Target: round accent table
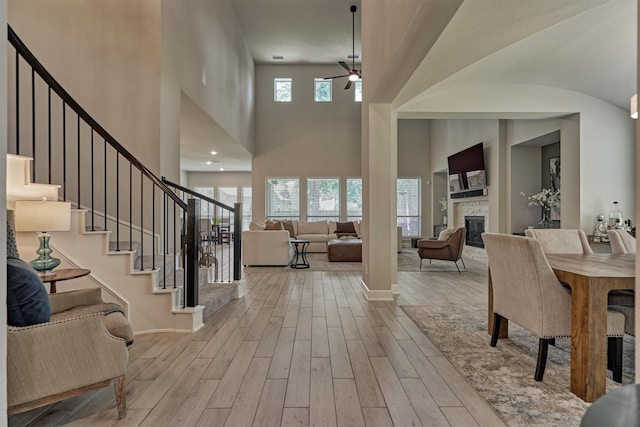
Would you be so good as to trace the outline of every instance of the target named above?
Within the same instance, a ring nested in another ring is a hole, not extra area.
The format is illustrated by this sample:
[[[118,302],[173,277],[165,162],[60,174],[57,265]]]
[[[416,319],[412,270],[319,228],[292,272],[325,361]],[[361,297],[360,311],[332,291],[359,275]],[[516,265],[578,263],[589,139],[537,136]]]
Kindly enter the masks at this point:
[[[291,268],[300,269],[305,269],[310,267],[309,263],[306,257],[306,251],[310,243],[310,240],[303,240],[295,239],[290,241],[294,248],[295,253],[292,258],[290,265]]]
[[[50,293],[57,293],[56,284],[59,281],[63,281],[77,278],[85,276],[90,274],[90,270],[86,269],[56,269],[52,274],[45,276],[40,276],[43,283],[50,283]]]

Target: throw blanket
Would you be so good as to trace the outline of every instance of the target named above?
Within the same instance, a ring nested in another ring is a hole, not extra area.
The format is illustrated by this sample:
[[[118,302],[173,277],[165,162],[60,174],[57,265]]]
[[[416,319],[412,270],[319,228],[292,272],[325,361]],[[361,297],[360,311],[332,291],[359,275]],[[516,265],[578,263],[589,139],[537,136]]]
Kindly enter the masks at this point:
[[[51,315],[51,321],[55,321],[64,320],[100,312],[106,316],[109,314],[116,312],[121,312],[124,316],[124,311],[120,305],[113,303],[102,303],[98,304],[79,306],[77,306],[71,309]]]

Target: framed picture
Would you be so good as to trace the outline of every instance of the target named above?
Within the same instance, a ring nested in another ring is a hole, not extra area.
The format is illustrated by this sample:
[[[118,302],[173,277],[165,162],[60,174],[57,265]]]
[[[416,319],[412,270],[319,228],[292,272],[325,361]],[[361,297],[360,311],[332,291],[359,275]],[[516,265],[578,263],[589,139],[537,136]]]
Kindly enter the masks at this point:
[[[468,183],[469,189],[484,188],[486,187],[486,174],[485,170],[477,170],[471,171],[466,172],[467,181]]]
[[[460,178],[458,174],[450,174],[449,177],[449,188],[451,192],[457,192],[462,190],[461,185]]]

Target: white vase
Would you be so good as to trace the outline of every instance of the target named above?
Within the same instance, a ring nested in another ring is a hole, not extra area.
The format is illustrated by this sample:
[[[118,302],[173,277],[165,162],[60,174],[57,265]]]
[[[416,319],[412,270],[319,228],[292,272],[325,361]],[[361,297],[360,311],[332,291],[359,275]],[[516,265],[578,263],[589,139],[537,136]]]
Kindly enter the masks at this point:
[[[447,217],[446,214],[443,218],[443,225],[447,225]]]

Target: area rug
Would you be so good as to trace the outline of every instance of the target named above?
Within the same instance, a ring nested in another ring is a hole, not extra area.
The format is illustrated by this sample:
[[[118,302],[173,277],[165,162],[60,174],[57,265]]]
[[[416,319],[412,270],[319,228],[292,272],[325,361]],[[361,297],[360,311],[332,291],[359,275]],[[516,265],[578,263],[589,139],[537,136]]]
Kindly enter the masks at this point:
[[[538,339],[529,332],[510,321],[508,339],[500,339],[495,349],[489,346],[490,337],[487,332],[487,308],[451,305],[435,307],[413,306],[401,306],[405,312],[429,338],[450,362],[510,426],[579,426],[581,419],[589,405],[569,391],[570,363],[570,343],[568,338],[556,340],[556,346],[550,346],[543,382],[536,382],[533,378],[537,357]],[[633,383],[634,373],[634,337],[624,336],[623,385]],[[607,391],[619,386],[611,380],[611,372],[607,370]]]

